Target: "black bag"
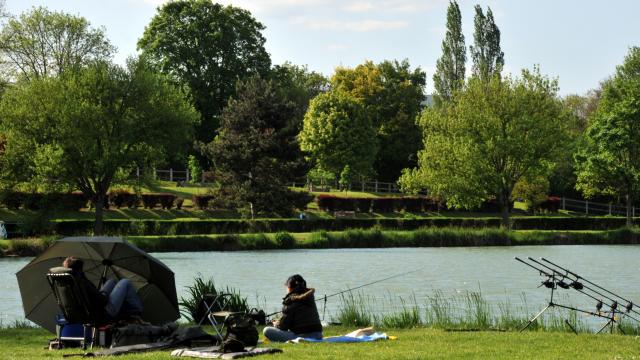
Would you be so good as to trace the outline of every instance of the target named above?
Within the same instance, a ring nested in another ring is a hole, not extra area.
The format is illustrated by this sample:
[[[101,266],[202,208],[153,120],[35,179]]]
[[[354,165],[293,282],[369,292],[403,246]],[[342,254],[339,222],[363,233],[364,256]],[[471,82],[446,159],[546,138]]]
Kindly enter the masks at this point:
[[[169,335],[178,327],[174,324],[170,324],[163,326],[146,325],[136,324],[129,324],[122,327],[114,327],[112,334],[112,342],[111,347],[116,347],[140,344],[152,343],[157,341],[161,338]]]
[[[264,311],[263,310],[259,310],[256,308],[252,308],[248,313],[249,316],[259,325],[266,325],[266,315]]]
[[[255,321],[247,314],[239,313],[237,314],[233,314],[228,316],[225,321],[226,332],[220,350],[225,353],[234,352],[243,352],[245,347],[253,347],[257,345],[259,336]]]

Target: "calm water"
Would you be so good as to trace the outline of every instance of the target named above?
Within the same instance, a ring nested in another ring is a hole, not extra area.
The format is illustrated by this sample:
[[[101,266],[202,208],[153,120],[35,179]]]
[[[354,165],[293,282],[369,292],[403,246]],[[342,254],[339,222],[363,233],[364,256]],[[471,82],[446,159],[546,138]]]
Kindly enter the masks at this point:
[[[526,247],[417,248],[303,250],[222,252],[160,253],[153,254],[175,271],[178,296],[186,294],[185,286],[191,284],[195,276],[212,277],[217,285],[233,287],[249,298],[250,303],[271,312],[279,310],[284,290],[283,282],[290,274],[299,273],[305,277],[309,286],[317,289],[317,296],[329,294],[422,267],[420,271],[362,288],[362,293],[373,298],[383,311],[389,310],[389,298],[397,300],[398,296],[409,299],[414,295],[419,305],[423,306],[429,296],[439,289],[446,295],[462,294],[468,291],[480,291],[493,307],[507,300],[516,305],[522,304],[522,294],[526,297],[527,308],[532,311],[542,308],[547,304],[549,290],[543,287],[537,288],[541,279],[537,272],[514,260],[514,256],[539,258],[544,257],[566,267],[592,281],[640,304],[640,246],[532,246]],[[15,273],[32,259],[26,258],[0,258],[0,319],[4,324],[24,317]],[[569,290],[561,290],[558,302],[581,306],[593,311],[596,302]],[[339,296],[327,301],[327,321],[339,306]]]

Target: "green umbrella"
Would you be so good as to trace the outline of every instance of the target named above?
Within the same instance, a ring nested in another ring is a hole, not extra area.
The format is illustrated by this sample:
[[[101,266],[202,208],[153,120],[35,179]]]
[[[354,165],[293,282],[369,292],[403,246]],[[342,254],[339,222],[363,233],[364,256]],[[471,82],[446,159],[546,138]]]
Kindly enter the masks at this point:
[[[54,333],[55,331],[55,318],[60,311],[46,278],[49,268],[61,266],[64,259],[69,255],[84,260],[84,271],[87,278],[97,286],[107,278],[131,280],[137,290],[144,306],[143,319],[154,324],[162,324],[179,319],[179,311],[175,284],[174,273],[163,263],[121,238],[113,237],[70,237],[59,240],[39,256],[34,259],[16,274],[26,318]]]

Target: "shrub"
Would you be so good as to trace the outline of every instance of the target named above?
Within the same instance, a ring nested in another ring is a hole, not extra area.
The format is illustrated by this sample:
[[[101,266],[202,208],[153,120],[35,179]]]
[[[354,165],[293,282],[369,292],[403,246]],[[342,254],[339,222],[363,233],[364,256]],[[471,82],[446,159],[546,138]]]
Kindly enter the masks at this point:
[[[156,206],[159,202],[159,198],[158,198],[157,194],[149,193],[145,193],[147,194],[142,194],[141,197],[144,208],[149,209],[156,207]]]
[[[358,212],[365,213],[369,213],[371,210],[372,199],[370,198],[354,198],[353,200],[355,203],[355,207]]]
[[[557,213],[560,207],[561,201],[561,197],[549,196],[548,198],[537,206],[537,210],[539,211],[543,211]]]
[[[184,202],[184,199],[182,198],[176,198],[174,203],[176,208],[179,210],[181,210]]]
[[[376,198],[372,200],[372,208],[373,212],[382,213],[389,213],[394,212],[396,204],[396,198],[386,197],[382,198]]]
[[[156,195],[160,204],[163,209],[170,209],[172,208],[177,197],[176,195],[168,193],[161,193]]]
[[[287,195],[287,200],[290,205],[295,209],[302,211],[306,210],[309,203],[314,200],[314,196],[310,193],[305,191],[290,191]]]
[[[212,195],[193,195],[192,197],[192,201],[195,206],[200,209],[205,209],[209,208],[209,203],[215,199],[216,198]]]
[[[179,304],[181,314],[190,321],[194,322],[198,322],[207,315],[203,306],[198,306],[205,295],[231,294],[230,295],[225,309],[220,308],[221,302],[215,303],[210,312],[215,312],[223,310],[235,312],[246,312],[249,310],[247,298],[241,296],[239,292],[232,288],[227,287],[226,289],[216,288],[212,278],[205,280],[200,277],[196,277],[193,285],[187,286],[188,298],[181,297]]]
[[[114,207],[119,208],[124,207],[133,208],[137,207],[140,200],[137,194],[129,192],[125,190],[114,190],[109,193],[109,201]]]
[[[293,236],[289,233],[287,232],[278,232],[275,236],[275,240],[278,247],[282,249],[292,249],[295,244],[295,240]]]
[[[44,208],[45,206],[44,195],[40,193],[26,193],[25,196],[23,205],[25,209],[34,210],[39,210]]]
[[[7,191],[3,193],[2,202],[7,208],[16,210],[20,208],[23,204],[25,200],[25,194],[20,192],[12,191]]]
[[[401,198],[397,200],[402,203],[401,207],[406,211],[413,212],[420,212],[422,211],[423,203],[424,202],[423,198],[415,197],[404,197],[406,198]]]

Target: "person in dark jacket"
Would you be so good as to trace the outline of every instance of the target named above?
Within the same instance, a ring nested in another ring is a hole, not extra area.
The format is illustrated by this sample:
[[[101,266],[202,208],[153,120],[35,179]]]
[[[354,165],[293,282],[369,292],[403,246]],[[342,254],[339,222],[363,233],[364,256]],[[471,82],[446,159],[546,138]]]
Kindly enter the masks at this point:
[[[264,327],[263,333],[266,338],[272,341],[279,342],[285,342],[300,337],[318,339],[322,339],[322,327],[315,301],[314,294],[315,290],[307,287],[306,281],[300,275],[296,274],[288,278],[285,284],[287,288],[287,294],[283,299],[282,315],[280,319],[273,322],[273,326]]]
[[[127,319],[125,318],[141,320],[143,309],[142,303],[133,285],[129,279],[122,279],[118,281],[110,279],[98,290],[94,284],[84,275],[83,268],[84,263],[83,260],[71,256],[64,259],[63,266],[70,269],[86,293],[91,304],[91,310],[99,318],[110,320]]]

